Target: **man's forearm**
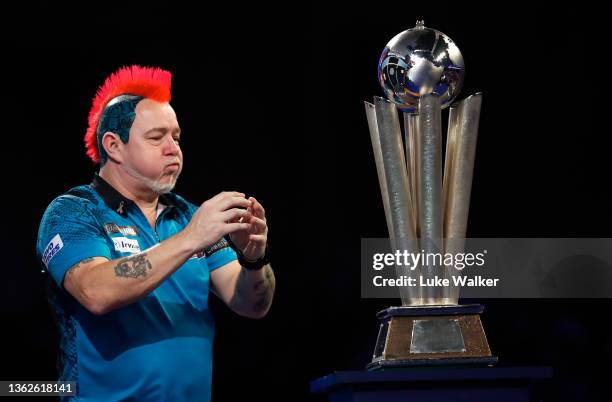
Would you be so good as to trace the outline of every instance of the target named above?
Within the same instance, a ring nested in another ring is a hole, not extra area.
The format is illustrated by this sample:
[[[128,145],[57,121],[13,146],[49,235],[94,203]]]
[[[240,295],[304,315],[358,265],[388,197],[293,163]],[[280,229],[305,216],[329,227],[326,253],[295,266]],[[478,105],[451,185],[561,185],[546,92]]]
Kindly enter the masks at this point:
[[[182,232],[165,240],[158,245],[143,252],[132,256],[103,262],[93,265],[93,261],[84,261],[71,268],[66,274],[64,281],[64,287],[82,304],[90,311],[95,314],[102,314],[134,302],[147,295],[192,256],[194,251]]]
[[[272,269],[270,265],[266,265],[261,270],[255,271],[250,271],[243,268],[239,271],[238,277],[236,283],[234,294],[230,302],[230,307],[239,314],[253,318],[259,318],[264,317],[271,305],[275,288],[275,277]]]

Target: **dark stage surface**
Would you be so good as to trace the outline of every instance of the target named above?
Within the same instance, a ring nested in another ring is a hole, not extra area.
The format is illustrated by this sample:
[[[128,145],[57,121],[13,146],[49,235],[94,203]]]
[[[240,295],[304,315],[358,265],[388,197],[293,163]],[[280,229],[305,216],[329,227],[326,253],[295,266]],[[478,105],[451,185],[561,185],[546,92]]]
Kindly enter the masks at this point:
[[[360,237],[387,237],[386,226],[362,100],[381,94],[376,77],[376,62],[386,42],[398,32],[413,27],[417,17],[453,38],[463,53],[467,70],[462,97],[481,90],[484,94],[468,232],[470,237],[612,237],[609,191],[610,172],[608,39],[597,9],[522,8],[513,4],[466,10],[440,5],[429,9],[399,10],[394,18],[387,7],[306,10],[257,7],[202,11],[148,6],[144,14],[134,5],[93,17],[84,10],[46,6],[3,16],[13,28],[2,28],[3,74],[3,253],[0,305],[2,317],[2,380],[55,380],[56,334],[44,297],[42,276],[34,251],[39,219],[50,201],[68,188],[91,181],[94,169],[84,153],[82,142],[90,101],[106,74],[125,64],[157,65],[173,71],[173,104],[182,127],[185,167],[175,191],[197,204],[224,190],[238,190],[257,197],[267,209],[277,286],[274,304],[267,318],[256,321],[240,318],[211,296],[217,323],[212,400],[225,402],[247,396],[256,400],[325,400],[308,392],[310,381],[336,370],[360,370],[370,361],[377,330],[375,313],[400,300],[361,300],[359,282]],[[499,366],[552,365],[555,374],[549,390],[551,401],[605,401],[606,363],[612,358],[612,340],[607,324],[610,300],[479,300],[486,308],[482,319],[493,353],[499,357]]]

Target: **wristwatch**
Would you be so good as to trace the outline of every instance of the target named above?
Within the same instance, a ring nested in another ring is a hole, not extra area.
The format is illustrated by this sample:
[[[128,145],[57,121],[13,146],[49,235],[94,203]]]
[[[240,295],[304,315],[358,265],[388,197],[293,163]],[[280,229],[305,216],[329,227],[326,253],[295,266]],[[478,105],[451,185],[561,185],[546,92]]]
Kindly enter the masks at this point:
[[[246,259],[242,252],[231,240],[230,236],[228,234],[224,237],[230,247],[237,253],[238,261],[243,268],[253,271],[257,271],[261,269],[269,263],[269,244],[267,241],[265,251],[263,256],[256,260],[252,261]]]

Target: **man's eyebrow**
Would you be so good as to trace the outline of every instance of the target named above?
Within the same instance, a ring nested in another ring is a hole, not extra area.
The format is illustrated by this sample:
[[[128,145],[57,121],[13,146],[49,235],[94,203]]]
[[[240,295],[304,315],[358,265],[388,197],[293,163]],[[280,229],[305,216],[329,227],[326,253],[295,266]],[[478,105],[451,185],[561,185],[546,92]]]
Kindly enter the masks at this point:
[[[159,132],[163,134],[167,132],[169,130],[165,127],[155,127],[148,130],[143,134],[146,135],[150,134],[154,132]]]
[[[172,130],[170,130],[166,127],[155,127],[148,130],[144,133],[145,136],[154,132],[159,132],[163,134],[167,133],[168,131],[172,131],[173,133],[178,134],[180,135],[181,131],[180,127],[179,129],[178,127]]]

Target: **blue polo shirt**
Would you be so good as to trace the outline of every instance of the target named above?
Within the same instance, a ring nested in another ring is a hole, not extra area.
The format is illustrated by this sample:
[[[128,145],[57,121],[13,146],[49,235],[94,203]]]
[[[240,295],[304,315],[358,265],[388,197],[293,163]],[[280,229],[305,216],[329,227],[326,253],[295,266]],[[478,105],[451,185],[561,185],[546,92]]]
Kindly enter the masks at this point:
[[[111,260],[139,253],[174,235],[187,225],[197,207],[171,192],[159,198],[165,207],[159,215],[154,230],[137,206],[96,175],[92,184],[76,187],[52,201],[43,216],[38,233],[37,253],[51,279],[49,297],[60,331],[60,381],[77,381],[77,400],[88,401],[210,401],[214,321],[208,306],[210,272],[236,259],[236,255],[223,238],[209,249],[193,256],[146,297],[130,305],[99,316],[93,315],[63,288],[64,275],[69,268],[88,257],[101,256]],[[127,281],[134,279],[127,277],[121,279]]]

